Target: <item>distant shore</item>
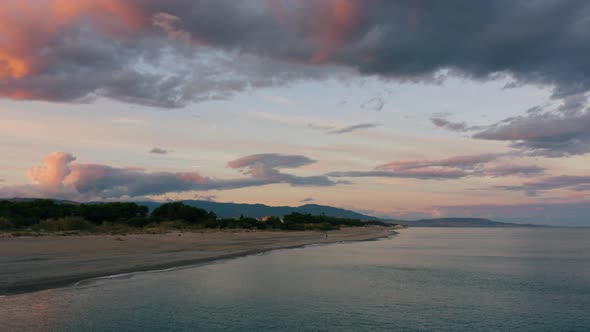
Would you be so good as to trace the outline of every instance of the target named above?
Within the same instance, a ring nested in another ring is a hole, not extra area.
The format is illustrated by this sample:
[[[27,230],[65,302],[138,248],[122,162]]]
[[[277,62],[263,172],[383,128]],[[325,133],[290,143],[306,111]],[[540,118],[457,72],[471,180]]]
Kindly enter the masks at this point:
[[[15,294],[67,286],[82,280],[125,273],[163,269],[200,264],[222,259],[227,259],[279,249],[295,248],[315,244],[325,244],[349,241],[365,241],[388,237],[395,233],[391,228],[375,227],[356,227],[326,232],[307,231],[228,231],[192,233],[138,234],[124,236],[110,235],[19,237],[0,237],[0,295]]]

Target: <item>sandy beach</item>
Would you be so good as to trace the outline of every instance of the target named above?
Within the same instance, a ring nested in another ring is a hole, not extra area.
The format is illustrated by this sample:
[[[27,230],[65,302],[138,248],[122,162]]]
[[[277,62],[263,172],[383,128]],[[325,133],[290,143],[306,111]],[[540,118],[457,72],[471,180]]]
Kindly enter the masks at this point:
[[[365,241],[386,237],[392,234],[390,230],[378,227],[350,228],[329,232],[327,239],[324,232],[315,232],[229,231],[194,233],[140,234],[122,236],[112,235],[62,236],[23,237],[0,237],[0,295],[20,293],[71,285],[81,280],[116,274],[169,268],[204,263],[220,259],[226,259],[278,249],[299,247],[312,244],[325,244],[346,241]]]

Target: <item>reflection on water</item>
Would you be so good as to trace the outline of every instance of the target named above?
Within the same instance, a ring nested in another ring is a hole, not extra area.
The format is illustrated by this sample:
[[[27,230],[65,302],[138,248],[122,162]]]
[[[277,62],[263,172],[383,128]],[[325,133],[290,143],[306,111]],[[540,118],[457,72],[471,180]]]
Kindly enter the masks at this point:
[[[280,251],[202,266],[155,273],[139,273],[122,278],[100,279],[73,287],[0,298],[0,329],[8,331],[124,331],[264,330],[353,331],[365,330],[402,331],[589,331],[590,319],[586,312],[590,306],[590,230],[554,229],[409,229],[390,240],[314,247]]]

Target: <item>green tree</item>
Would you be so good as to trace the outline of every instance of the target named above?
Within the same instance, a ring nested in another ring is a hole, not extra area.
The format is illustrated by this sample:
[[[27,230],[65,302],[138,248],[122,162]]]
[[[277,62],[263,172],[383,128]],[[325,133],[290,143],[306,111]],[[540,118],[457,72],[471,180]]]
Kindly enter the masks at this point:
[[[193,207],[186,205],[181,202],[176,202],[172,203],[166,203],[161,205],[152,212],[151,216],[156,219],[161,221],[166,220],[182,220],[186,222],[195,224],[204,222],[212,218],[214,214],[210,215],[207,211],[199,208]]]

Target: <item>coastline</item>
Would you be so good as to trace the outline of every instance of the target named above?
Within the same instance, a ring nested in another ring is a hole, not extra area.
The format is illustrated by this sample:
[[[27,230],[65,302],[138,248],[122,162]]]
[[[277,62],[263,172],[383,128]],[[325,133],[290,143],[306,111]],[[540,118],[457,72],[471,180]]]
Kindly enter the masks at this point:
[[[0,291],[0,296],[33,292],[47,289],[71,286],[81,281],[114,275],[168,269],[208,263],[216,261],[230,259],[282,249],[292,249],[313,245],[376,240],[396,234],[391,228],[371,227],[362,228],[345,228],[335,231],[330,231],[327,238],[325,232],[305,231],[284,232],[270,231],[227,231],[195,233],[135,234],[125,236],[109,235],[54,236],[32,237],[0,237]]]

